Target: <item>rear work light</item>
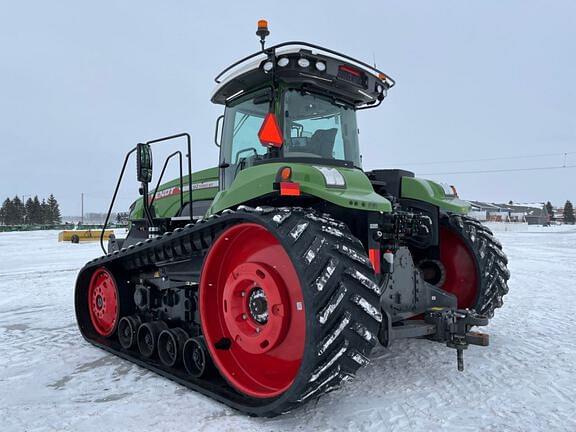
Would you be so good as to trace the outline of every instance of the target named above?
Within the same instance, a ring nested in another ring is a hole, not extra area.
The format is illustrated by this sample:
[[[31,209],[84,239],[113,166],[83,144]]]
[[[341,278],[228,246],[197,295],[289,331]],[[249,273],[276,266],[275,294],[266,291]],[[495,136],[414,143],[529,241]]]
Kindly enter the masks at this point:
[[[308,59],[304,58],[299,58],[297,63],[298,63],[299,66],[303,68],[307,68],[310,66],[310,62]]]
[[[263,68],[264,72],[269,73],[274,68],[274,64],[272,61],[268,61],[263,64]]]

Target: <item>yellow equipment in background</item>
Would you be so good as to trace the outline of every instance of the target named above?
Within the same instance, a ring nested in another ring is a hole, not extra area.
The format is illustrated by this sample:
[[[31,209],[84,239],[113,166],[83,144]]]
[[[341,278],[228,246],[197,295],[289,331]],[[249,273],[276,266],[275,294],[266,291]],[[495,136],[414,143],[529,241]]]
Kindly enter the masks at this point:
[[[101,231],[100,229],[88,229],[84,230],[65,230],[60,232],[58,236],[58,242],[69,241],[73,243],[77,243],[87,241],[96,241],[100,239]],[[104,240],[109,240],[109,236],[113,234],[113,230],[106,230],[104,234]]]

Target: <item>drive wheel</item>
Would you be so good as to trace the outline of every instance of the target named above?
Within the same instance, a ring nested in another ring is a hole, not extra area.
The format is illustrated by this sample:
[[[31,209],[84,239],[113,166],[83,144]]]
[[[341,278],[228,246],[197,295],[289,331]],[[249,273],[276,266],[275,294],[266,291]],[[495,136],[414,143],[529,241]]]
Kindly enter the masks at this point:
[[[500,243],[489,229],[473,218],[459,215],[447,215],[441,220],[440,229],[440,259],[443,274],[440,285],[443,289],[456,295],[459,308],[468,308],[491,318],[495,310],[503,305],[503,296],[509,292],[507,282],[510,276],[507,266],[508,261]]]
[[[249,221],[237,223],[223,231],[210,248],[202,270],[200,285],[200,318],[208,351],[220,373],[235,390],[267,409],[259,415],[273,415],[293,409],[297,404],[334,388],[343,380],[351,378],[359,367],[368,363],[367,356],[374,344],[381,316],[379,310],[380,287],[375,283],[373,271],[359,241],[352,236],[344,225],[325,215],[319,216],[313,212],[286,208],[260,213]]]

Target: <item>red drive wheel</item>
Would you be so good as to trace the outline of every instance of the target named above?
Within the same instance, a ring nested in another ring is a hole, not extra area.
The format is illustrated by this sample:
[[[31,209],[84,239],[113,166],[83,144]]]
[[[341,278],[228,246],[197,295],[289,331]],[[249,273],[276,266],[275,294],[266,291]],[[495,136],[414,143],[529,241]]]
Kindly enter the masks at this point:
[[[456,232],[446,227],[442,226],[440,229],[440,259],[444,269],[444,281],[441,287],[445,290],[455,295],[458,301],[458,308],[473,308],[476,302],[478,295],[478,288],[479,282],[477,265],[475,256],[466,243],[464,238]]]
[[[88,306],[91,322],[95,330],[99,335],[107,337],[111,335],[115,330],[119,318],[118,295],[118,291],[116,282],[112,274],[105,268],[101,267],[94,272],[90,280],[88,292]]]
[[[258,398],[267,398],[280,395],[289,388],[297,376],[304,353],[306,334],[306,322],[303,295],[298,275],[290,258],[275,236],[264,227],[254,223],[242,223],[228,229],[220,235],[210,249],[202,271],[200,287],[200,311],[202,328],[211,357],[221,373],[234,388],[247,395]]]

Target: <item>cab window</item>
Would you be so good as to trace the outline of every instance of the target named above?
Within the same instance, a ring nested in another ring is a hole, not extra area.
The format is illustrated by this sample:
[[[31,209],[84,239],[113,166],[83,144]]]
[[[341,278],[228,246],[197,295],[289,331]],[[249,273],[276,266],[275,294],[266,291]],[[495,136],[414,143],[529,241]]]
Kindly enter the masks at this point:
[[[226,107],[221,154],[221,164],[228,165],[228,167],[223,169],[224,179],[223,184],[226,189],[241,170],[253,165],[254,161],[267,152],[267,148],[262,146],[258,138],[258,132],[269,109],[269,102],[260,96],[264,93],[259,93],[232,106]]]
[[[353,108],[337,104],[326,98],[316,95],[295,90],[289,90],[285,93],[284,102],[284,129],[285,143],[283,149],[284,157],[301,157],[331,159],[344,160],[353,162],[355,166],[360,166],[360,160],[357,133],[356,114]]]

